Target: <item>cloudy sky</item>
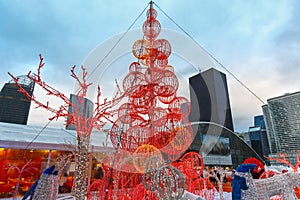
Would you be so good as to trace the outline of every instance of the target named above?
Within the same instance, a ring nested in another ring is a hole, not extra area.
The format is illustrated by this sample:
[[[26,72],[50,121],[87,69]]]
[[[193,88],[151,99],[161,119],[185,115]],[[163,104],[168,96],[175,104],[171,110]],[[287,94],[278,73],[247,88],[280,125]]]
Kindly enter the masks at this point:
[[[242,0],[232,0],[228,1],[218,0],[162,0],[154,2],[203,47],[258,96],[265,102],[270,98],[300,90],[300,1],[296,0],[254,0],[250,1]],[[74,65],[80,66],[93,49],[113,36],[125,32],[147,5],[148,1],[134,0],[127,1],[113,0],[108,1],[96,0],[87,1],[79,0],[47,0],[43,1],[35,0],[0,0],[0,82],[1,86],[10,79],[6,72],[10,72],[17,76],[25,74],[30,70],[35,71],[38,61],[38,54],[42,53],[46,63],[42,76],[46,82],[65,93],[68,94],[74,90],[74,82],[69,76],[70,67]],[[253,116],[262,114],[261,108],[262,103],[242,86],[221,67],[216,67],[227,74],[232,112],[236,131],[247,131],[248,127],[253,125]],[[32,108],[29,118],[29,125],[46,125],[48,118],[43,111]],[[158,19],[161,23],[162,27],[184,33],[156,7],[158,14]],[[145,18],[145,12],[136,22],[132,29],[140,28]],[[63,127],[63,122],[59,121],[50,125]],[[36,88],[34,93],[38,96],[40,91]],[[129,63],[121,67],[128,68]],[[40,99],[47,99],[43,95]],[[183,65],[179,60],[177,64]],[[176,69],[176,63],[173,64]]]

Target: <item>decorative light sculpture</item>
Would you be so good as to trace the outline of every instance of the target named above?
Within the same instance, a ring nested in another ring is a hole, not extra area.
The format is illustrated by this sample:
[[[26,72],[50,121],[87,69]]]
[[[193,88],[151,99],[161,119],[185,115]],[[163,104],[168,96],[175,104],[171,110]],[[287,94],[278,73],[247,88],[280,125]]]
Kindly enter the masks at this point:
[[[131,156],[131,161],[125,161],[127,164],[120,169],[129,173],[138,173],[143,174],[143,186],[159,198],[180,198],[184,192],[185,186],[185,175],[177,169],[170,165],[165,165],[178,159],[186,150],[190,145],[193,139],[193,132],[192,127],[187,118],[190,111],[190,104],[187,98],[177,95],[177,91],[179,87],[179,82],[174,72],[173,66],[169,65],[168,60],[172,52],[171,44],[166,39],[158,38],[161,31],[161,26],[157,18],[157,13],[153,6],[153,2],[150,2],[150,8],[146,14],[147,18],[143,25],[142,30],[144,35],[143,39],[136,40],[132,46],[132,54],[138,60],[133,62],[129,66],[129,70],[122,81],[123,97],[128,98],[127,102],[121,104],[117,109],[117,118],[113,124],[109,134],[113,145],[117,151],[111,156],[120,157],[127,155]],[[116,166],[119,159],[104,159],[104,165],[110,166],[110,177],[109,184],[116,184],[116,180],[123,177],[117,177],[119,168]],[[161,164],[154,164],[148,170],[146,164],[155,160]],[[108,191],[112,186],[107,186]],[[166,183],[162,180],[168,180]],[[108,192],[105,197],[108,198]],[[123,187],[119,185],[118,188]]]
[[[193,132],[192,127],[187,118],[190,111],[190,103],[185,97],[177,96],[177,92],[179,85],[177,77],[172,66],[168,64],[168,59],[172,52],[171,45],[166,39],[161,39],[157,38],[161,30],[161,26],[157,18],[157,11],[152,7],[153,2],[150,2],[150,8],[146,14],[147,18],[142,27],[144,38],[136,40],[132,46],[132,54],[138,61],[132,62],[129,67],[129,72],[122,81],[124,94],[122,96],[127,97],[128,101],[124,103],[118,108],[117,117],[110,131],[110,136],[113,146],[120,152],[124,151],[133,153],[134,164],[139,172],[144,172],[147,159],[142,162],[137,162],[140,153],[144,157],[159,156],[158,154],[152,155],[154,151],[159,153],[170,162],[177,160],[180,156],[189,146],[193,139]],[[152,150],[148,152],[150,146]],[[184,105],[186,109],[182,109]]]
[[[156,171],[155,179],[156,187],[154,193],[157,197],[159,199],[164,199],[168,200],[175,199],[181,199],[182,196],[185,190],[185,178],[183,174],[177,169],[170,165],[161,168]]]

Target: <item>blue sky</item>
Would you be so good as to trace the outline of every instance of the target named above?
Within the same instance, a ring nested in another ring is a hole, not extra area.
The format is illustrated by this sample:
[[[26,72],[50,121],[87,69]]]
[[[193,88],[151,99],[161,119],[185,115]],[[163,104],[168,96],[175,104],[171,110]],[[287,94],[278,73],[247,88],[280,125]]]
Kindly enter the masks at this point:
[[[235,0],[226,1],[218,0],[162,0],[153,1],[200,44],[215,57],[253,91],[266,102],[267,99],[289,92],[300,91],[300,0],[280,0],[276,1],[268,0]],[[10,79],[6,72],[10,72],[17,76],[26,73],[30,70],[35,70],[38,63],[38,54],[40,53],[44,56],[46,64],[42,75],[47,82],[67,94],[73,90],[74,86],[73,80],[69,76],[69,68],[74,65],[79,66],[90,52],[98,45],[115,35],[124,32],[132,23],[147,5],[147,1],[135,0],[125,1],[115,0],[109,1],[93,0],[89,1],[77,0],[44,0],[0,0],[0,84],[2,85]],[[262,103],[247,91],[228,74],[227,75],[234,125],[237,131],[246,131],[253,123],[253,116],[262,113],[261,108]],[[31,109],[29,124],[34,125],[43,125],[47,123],[47,116],[40,110]],[[163,28],[181,31],[160,10],[155,7],[158,12],[158,18]],[[140,28],[145,18],[144,13],[135,24],[133,28]],[[62,122],[58,122],[55,126],[62,126]],[[34,93],[40,94],[37,88]],[[219,69],[226,73],[223,69]]]

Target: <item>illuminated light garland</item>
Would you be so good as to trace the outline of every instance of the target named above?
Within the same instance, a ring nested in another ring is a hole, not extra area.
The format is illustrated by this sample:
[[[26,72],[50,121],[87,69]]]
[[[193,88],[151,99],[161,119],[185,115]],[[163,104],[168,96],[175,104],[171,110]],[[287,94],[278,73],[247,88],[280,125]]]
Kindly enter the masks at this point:
[[[55,166],[53,165],[45,170],[40,177],[40,179],[39,179],[36,187],[32,196],[32,199],[35,200],[43,200],[47,199],[51,200],[55,200],[57,199],[58,189],[58,178],[57,171],[55,171]]]
[[[144,184],[140,184],[134,188],[131,195],[132,199],[137,200],[146,200],[144,199],[158,200],[156,196],[155,197],[154,193],[146,189],[145,188],[143,185]]]
[[[86,193],[86,192],[83,193],[82,191],[87,191],[87,186],[85,181],[87,176],[88,156],[88,152],[90,141],[90,136],[83,136],[77,139],[78,143],[76,152],[75,156],[75,160],[76,166],[75,164],[75,169],[74,180],[75,178],[74,186],[75,190],[73,190],[74,194],[74,196],[78,198],[79,199],[85,199]]]
[[[266,170],[268,171],[264,171],[260,176],[259,179],[269,178],[274,176],[275,175],[281,174],[280,173],[272,171],[273,170]]]

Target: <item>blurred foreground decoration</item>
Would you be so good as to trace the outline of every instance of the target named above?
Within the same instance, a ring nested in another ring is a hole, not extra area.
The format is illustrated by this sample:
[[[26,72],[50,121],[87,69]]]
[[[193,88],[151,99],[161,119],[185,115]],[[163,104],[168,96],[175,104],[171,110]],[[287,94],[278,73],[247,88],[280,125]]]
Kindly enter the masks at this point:
[[[282,195],[282,200],[297,200],[297,197],[295,196],[293,188],[300,184],[300,174],[298,173],[292,172],[280,174],[269,178],[261,179],[255,179],[251,176],[250,172],[239,172],[238,169],[234,176],[238,176],[244,178],[245,183],[248,188],[241,188],[241,199],[249,200],[253,199],[253,200],[257,199],[268,200],[272,197],[278,195]],[[237,198],[232,198],[234,200]]]
[[[9,73],[9,74],[19,88],[19,92],[23,93],[27,98],[37,104],[37,108],[42,108],[53,113],[55,115],[48,120],[53,120],[62,117],[66,119],[67,126],[71,124],[75,126],[77,134],[77,140],[75,158],[75,180],[73,190],[76,199],[84,199],[87,191],[86,177],[87,173],[88,153],[90,142],[90,135],[93,129],[93,128],[100,129],[105,125],[105,121],[109,121],[111,114],[107,111],[114,103],[114,101],[109,101],[105,99],[100,103],[101,92],[100,94],[100,88],[98,85],[98,90],[96,103],[96,107],[91,118],[88,118],[80,112],[80,109],[83,105],[83,101],[86,96],[87,91],[91,83],[87,83],[87,73],[84,67],[81,67],[82,71],[82,81],[74,72],[75,66],[71,68],[71,77],[74,78],[80,87],[76,95],[78,104],[74,105],[66,95],[55,89],[42,80],[41,75],[41,70],[44,65],[42,56],[40,54],[40,61],[37,74],[28,73],[27,77],[41,87],[46,93],[46,95],[52,96],[62,100],[63,104],[56,108],[51,107],[49,102],[44,103],[39,101],[38,98],[33,95],[32,97],[26,92],[18,82],[20,80]],[[73,112],[68,111],[70,105],[72,106]]]
[[[269,160],[274,161],[278,161],[276,162],[281,163],[286,165],[291,168],[294,172],[298,172],[298,168],[300,167],[300,151],[299,149],[295,165],[292,165],[290,161],[288,159],[285,154],[282,153],[278,154],[277,158],[266,157],[265,155],[265,159],[266,158]]]
[[[292,165],[290,161],[287,159],[286,155],[282,153],[278,154],[278,157],[276,158],[264,157],[267,158],[269,160],[276,161],[280,163],[284,164],[291,168],[294,172],[298,172],[298,168],[300,167],[300,151],[299,149],[295,165]],[[298,184],[298,187],[294,189],[295,192],[298,198],[300,198],[300,184]]]
[[[284,171],[280,173],[269,170],[266,171],[258,169],[262,169],[261,168],[255,159],[250,158],[237,168],[232,183],[232,190],[233,188],[232,197],[233,200],[256,199],[269,200],[296,200],[298,195],[297,190],[294,188],[300,185],[300,173],[297,173],[299,158],[299,154],[297,158],[298,162],[293,167],[284,154],[280,154],[276,159],[270,158],[273,160],[286,164],[292,168],[293,172]],[[261,172],[258,177],[256,176],[258,172]]]

